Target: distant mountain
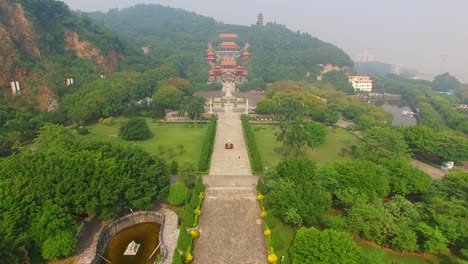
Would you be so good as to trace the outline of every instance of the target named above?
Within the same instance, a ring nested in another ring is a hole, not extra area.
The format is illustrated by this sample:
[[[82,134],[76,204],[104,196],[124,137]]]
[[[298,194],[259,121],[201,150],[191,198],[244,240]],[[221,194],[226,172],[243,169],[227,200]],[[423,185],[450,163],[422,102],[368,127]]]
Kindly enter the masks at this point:
[[[418,73],[416,70],[401,66],[382,62],[374,61],[368,62],[355,62],[354,65],[355,69],[358,74],[367,75],[375,77],[383,77],[389,74],[395,74],[405,78],[409,78],[410,79],[416,76]]]
[[[236,41],[241,45],[247,41],[250,45],[249,51],[252,55],[251,59],[243,65],[249,72],[249,79],[261,79],[267,82],[272,82],[283,79],[301,80],[309,73],[316,76],[326,64],[341,67],[352,67],[353,63],[349,56],[342,50],[331,44],[323,42],[307,33],[294,32],[279,24],[269,23],[264,26],[254,25],[250,26],[230,25],[215,21],[213,18],[198,15],[193,12],[157,5],[140,5],[120,10],[114,9],[105,13],[99,12],[89,13],[89,17],[98,22],[128,36],[135,41],[142,47],[148,48],[148,57],[156,66],[168,61],[174,61],[179,67],[182,76],[189,78],[193,82],[206,82],[208,66],[205,62],[207,43],[213,41],[215,45],[218,41],[217,37],[219,33],[237,33],[239,37]]]
[[[28,106],[32,105],[42,110],[50,109],[56,106],[57,96],[67,91],[66,78],[78,78],[82,81],[91,76],[97,78],[98,74],[103,74],[115,71],[121,59],[129,52],[120,37],[111,31],[95,24],[85,16],[71,12],[66,4],[60,1],[46,0],[1,0],[0,6],[0,101],[2,106]],[[20,84],[21,96],[13,97],[9,87],[12,80]]]

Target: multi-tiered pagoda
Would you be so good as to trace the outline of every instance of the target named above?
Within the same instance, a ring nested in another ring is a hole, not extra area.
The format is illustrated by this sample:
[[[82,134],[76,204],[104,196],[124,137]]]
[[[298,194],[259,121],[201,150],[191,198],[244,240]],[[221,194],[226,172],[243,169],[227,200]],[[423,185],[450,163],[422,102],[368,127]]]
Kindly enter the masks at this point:
[[[208,82],[231,82],[238,83],[247,82],[248,71],[242,66],[237,62],[249,59],[251,55],[247,50],[250,46],[246,42],[242,48],[234,41],[238,38],[237,34],[219,34],[220,44],[214,47],[212,43],[208,43],[207,56],[206,60],[212,67],[208,73],[209,75]]]

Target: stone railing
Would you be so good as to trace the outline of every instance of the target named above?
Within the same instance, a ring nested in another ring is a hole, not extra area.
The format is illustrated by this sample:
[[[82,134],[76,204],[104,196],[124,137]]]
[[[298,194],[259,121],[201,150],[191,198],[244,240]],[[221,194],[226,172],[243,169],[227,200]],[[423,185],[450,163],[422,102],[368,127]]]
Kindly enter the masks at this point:
[[[108,245],[112,237],[122,230],[134,225],[144,223],[159,223],[161,226],[159,234],[160,249],[162,253],[163,258],[154,263],[158,264],[163,262],[167,255],[167,251],[166,247],[163,242],[163,233],[165,218],[164,214],[158,212],[150,211],[142,211],[140,212],[136,212],[118,219],[114,221],[105,227],[100,234],[96,246],[96,254],[91,264],[99,264],[107,261],[102,258],[105,254]]]

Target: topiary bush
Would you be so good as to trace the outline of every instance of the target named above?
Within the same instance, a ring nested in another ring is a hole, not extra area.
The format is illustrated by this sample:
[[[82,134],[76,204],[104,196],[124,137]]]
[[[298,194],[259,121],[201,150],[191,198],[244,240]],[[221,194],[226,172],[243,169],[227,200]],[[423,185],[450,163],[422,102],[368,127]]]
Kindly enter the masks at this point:
[[[122,124],[119,130],[119,135],[122,139],[130,141],[137,140],[144,140],[149,139],[152,135],[152,134],[144,118],[140,118],[136,117],[138,118],[132,118],[126,122],[122,123]]]
[[[170,191],[169,193],[168,202],[173,205],[180,206],[186,204],[189,199],[190,195],[190,193],[189,189],[182,184],[177,183],[179,184],[174,184],[170,186]]]

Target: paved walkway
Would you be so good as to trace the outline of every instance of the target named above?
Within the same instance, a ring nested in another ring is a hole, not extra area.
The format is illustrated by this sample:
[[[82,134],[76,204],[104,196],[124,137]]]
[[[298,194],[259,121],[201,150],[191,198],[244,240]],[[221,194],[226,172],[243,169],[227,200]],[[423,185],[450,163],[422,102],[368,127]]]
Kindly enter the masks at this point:
[[[244,138],[240,117],[241,113],[218,113],[218,122],[214,148],[211,162],[210,175],[251,175],[250,163],[248,158],[247,149]],[[224,148],[226,142],[232,142],[235,148],[228,150]]]
[[[181,231],[177,228],[178,222],[178,218],[176,214],[172,211],[166,208],[163,208],[162,211],[165,215],[165,221],[162,234],[165,246],[167,250],[167,254],[166,258],[162,264],[170,264],[172,263],[174,251],[177,246],[177,240],[179,235],[179,231]]]
[[[199,224],[200,236],[195,242],[193,264],[228,264],[232,263],[239,264],[266,264],[267,254],[266,245],[256,197],[255,186],[259,178],[252,175],[251,172],[239,114],[233,113],[220,113],[219,117],[214,149],[209,176],[204,176],[204,182],[207,186],[205,193],[205,199],[202,206],[202,213]],[[234,144],[234,150],[224,150],[224,145],[228,140]]]

